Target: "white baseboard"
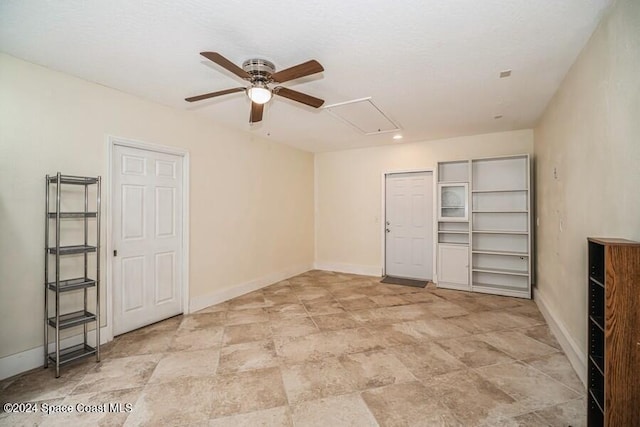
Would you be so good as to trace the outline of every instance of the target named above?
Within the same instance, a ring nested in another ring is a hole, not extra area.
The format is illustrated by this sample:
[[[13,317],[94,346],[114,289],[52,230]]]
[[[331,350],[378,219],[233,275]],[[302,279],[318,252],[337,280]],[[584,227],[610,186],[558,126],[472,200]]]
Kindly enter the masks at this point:
[[[306,272],[314,267],[310,264],[306,264],[293,267],[274,273],[269,274],[260,278],[238,284],[232,287],[217,291],[203,296],[191,298],[189,304],[189,312],[192,313],[213,305],[220,303],[245,294],[262,288],[272,284]]]
[[[534,300],[543,316],[547,322],[551,331],[558,341],[561,347],[567,356],[573,368],[580,379],[586,387],[587,383],[587,358],[585,353],[570,335],[565,325],[551,312],[544,296],[536,289],[534,289]]]
[[[44,367],[44,352],[43,345],[35,348],[11,355],[0,358],[0,380],[11,377],[24,372],[40,367]],[[82,333],[61,340],[61,348],[65,348],[82,343],[83,339]],[[105,344],[108,340],[106,327],[101,327],[101,344]],[[90,345],[94,345],[95,341],[95,331],[89,331],[88,338]],[[49,352],[53,352],[55,349],[54,343],[49,343]]]
[[[382,269],[380,266],[348,264],[340,263],[336,263],[316,262],[314,265],[315,269],[319,270],[330,271],[353,274],[370,276],[381,277],[382,273]]]

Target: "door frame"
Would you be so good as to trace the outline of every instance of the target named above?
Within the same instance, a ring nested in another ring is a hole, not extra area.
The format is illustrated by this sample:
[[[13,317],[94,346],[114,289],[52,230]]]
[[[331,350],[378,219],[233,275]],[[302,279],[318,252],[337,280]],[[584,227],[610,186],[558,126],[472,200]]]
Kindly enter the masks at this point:
[[[106,285],[106,319],[107,323],[105,329],[107,342],[113,340],[113,321],[114,317],[113,306],[113,269],[113,240],[112,236],[113,228],[113,221],[112,202],[114,189],[112,185],[114,160],[114,153],[116,146],[126,147],[179,156],[183,158],[182,187],[182,263],[181,268],[182,288],[182,310],[184,314],[189,314],[189,197],[190,155],[188,150],[181,148],[134,140],[115,136],[106,135],[107,165],[103,186],[106,187],[103,193],[103,203],[106,227],[105,233],[106,259],[105,279]]]
[[[432,173],[432,185],[433,189],[432,206],[434,220],[432,225],[433,231],[432,254],[432,266],[433,276],[431,280],[437,284],[437,273],[436,264],[437,258],[436,254],[437,240],[437,222],[435,219],[437,214],[437,210],[435,198],[437,194],[437,178],[435,168],[431,167],[429,168],[407,169],[383,171],[381,175],[381,226],[380,230],[381,236],[381,253],[382,267],[381,265],[382,276],[386,276],[386,188],[386,179],[388,175],[408,173]]]

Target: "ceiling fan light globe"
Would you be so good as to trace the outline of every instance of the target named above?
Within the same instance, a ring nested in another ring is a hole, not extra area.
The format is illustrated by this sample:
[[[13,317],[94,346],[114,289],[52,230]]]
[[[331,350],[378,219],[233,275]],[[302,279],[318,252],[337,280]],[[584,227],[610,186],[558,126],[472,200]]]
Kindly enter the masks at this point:
[[[251,101],[257,104],[266,104],[272,98],[272,94],[270,90],[266,88],[262,87],[253,87],[247,90],[247,94]]]

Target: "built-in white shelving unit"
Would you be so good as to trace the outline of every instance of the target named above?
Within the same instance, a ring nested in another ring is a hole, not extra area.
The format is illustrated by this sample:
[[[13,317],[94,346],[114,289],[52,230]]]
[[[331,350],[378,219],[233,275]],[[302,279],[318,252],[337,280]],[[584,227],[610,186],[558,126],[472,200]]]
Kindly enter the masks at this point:
[[[438,163],[438,286],[443,287],[527,298],[531,298],[531,271],[532,261],[530,167],[529,155],[509,156],[477,159]],[[463,203],[457,203],[457,196],[465,193],[467,200]],[[463,284],[462,275],[467,272],[467,281]],[[458,245],[457,251],[450,245]],[[466,253],[466,263],[462,260]]]
[[[438,186],[437,190],[438,208],[438,243],[437,264],[438,286],[452,289],[469,290],[469,254],[470,232],[469,217],[470,213],[469,204],[469,183],[470,161],[454,161],[438,163]]]
[[[530,171],[528,155],[519,155],[494,158],[476,159],[471,161],[471,273],[471,287],[474,291],[530,298],[531,294],[531,260]]]

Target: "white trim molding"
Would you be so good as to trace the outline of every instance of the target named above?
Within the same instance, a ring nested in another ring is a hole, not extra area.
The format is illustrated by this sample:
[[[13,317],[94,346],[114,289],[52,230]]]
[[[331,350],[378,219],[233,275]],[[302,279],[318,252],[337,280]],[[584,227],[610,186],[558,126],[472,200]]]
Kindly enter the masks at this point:
[[[579,378],[586,387],[587,383],[587,357],[585,353],[575,341],[570,334],[563,322],[556,317],[549,308],[547,301],[543,295],[539,292],[537,288],[534,288],[534,300],[543,316],[547,322],[551,331],[557,340]]]
[[[312,269],[312,264],[304,264],[266,275],[262,277],[255,279],[227,288],[201,296],[192,298],[189,303],[190,313],[198,311],[208,307],[257,290],[278,282],[298,275],[306,272]]]
[[[35,348],[7,356],[0,358],[0,380],[8,378],[36,368],[43,368],[43,345]],[[83,343],[83,334],[77,334],[61,340],[61,348],[65,348]],[[100,339],[102,345],[109,341],[107,334],[106,327],[101,327],[100,332],[101,339]],[[95,345],[95,331],[88,331],[88,340],[91,345]],[[49,352],[55,351],[55,342],[49,343]]]
[[[362,265],[342,263],[320,262],[314,263],[314,268],[317,270],[331,271],[336,272],[368,276],[381,277],[382,275],[382,268],[378,265]]]

